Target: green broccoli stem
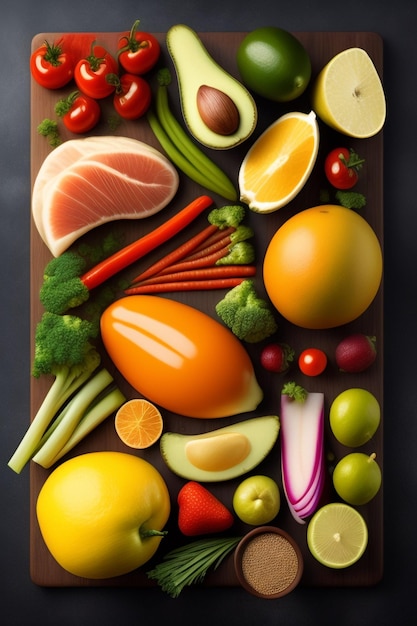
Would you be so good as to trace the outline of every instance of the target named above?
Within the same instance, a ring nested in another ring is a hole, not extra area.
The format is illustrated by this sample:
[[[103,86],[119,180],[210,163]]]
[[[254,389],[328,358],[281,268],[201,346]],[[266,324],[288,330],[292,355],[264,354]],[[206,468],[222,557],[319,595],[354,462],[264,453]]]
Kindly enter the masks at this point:
[[[127,399],[118,388],[111,385],[105,392],[99,401],[93,403],[93,405],[85,412],[80,421],[71,435],[52,461],[48,467],[53,465],[70,451],[83,439],[121,406]]]
[[[49,467],[59,452],[71,436],[84,413],[97,396],[114,380],[111,375],[106,369],[102,369],[92,377],[76,394],[63,409],[63,415],[56,427],[52,426],[41,439],[39,448],[31,460],[45,467]]]
[[[85,383],[99,364],[99,360],[91,360],[90,367],[83,369],[80,374],[78,366],[71,367],[63,366],[57,370],[55,379],[25,434],[14,453],[8,462],[8,466],[14,471],[19,474],[35,453],[44,434],[47,429],[59,410],[69,398],[80,387]]]

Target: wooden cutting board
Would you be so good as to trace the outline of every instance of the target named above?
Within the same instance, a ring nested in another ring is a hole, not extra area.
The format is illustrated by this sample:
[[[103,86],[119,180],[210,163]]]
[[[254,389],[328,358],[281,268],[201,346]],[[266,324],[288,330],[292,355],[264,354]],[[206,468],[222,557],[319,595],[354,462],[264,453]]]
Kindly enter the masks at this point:
[[[284,380],[295,380],[310,391],[321,391],[325,393],[327,412],[334,397],[348,387],[363,387],[375,394],[383,408],[383,286],[370,308],[356,321],[344,327],[327,331],[308,331],[295,327],[283,320],[279,320],[279,339],[288,343],[299,353],[304,348],[315,346],[325,349],[331,361],[326,373],[316,379],[307,379],[294,368],[286,377],[268,374],[259,368],[260,345],[252,345],[247,348],[256,367],[258,379],[265,392],[265,399],[253,414],[203,422],[177,416],[163,410],[165,430],[196,433],[212,429],[250,417],[279,412],[279,394]],[[319,203],[319,191],[326,186],[323,174],[323,160],[327,151],[339,145],[355,148],[367,161],[357,190],[365,194],[369,202],[362,212],[383,243],[383,133],[366,140],[353,140],[341,137],[320,123],[321,142],[317,164],[307,185],[287,207],[268,215],[258,215],[248,211],[248,221],[255,230],[259,268],[271,234],[294,213]],[[30,470],[30,571],[33,582],[43,586],[116,586],[143,587],[151,585],[145,572],[170,549],[184,543],[176,527],[176,495],[184,482],[169,471],[162,460],[157,445],[146,451],[136,453],[152,462],[162,473],[169,487],[172,500],[172,515],[167,527],[169,532],[151,563],[130,574],[113,579],[96,581],[76,577],[63,570],[53,559],[42,540],[36,518],[35,507],[39,490],[50,472],[32,463]],[[306,525],[299,525],[291,517],[282,492],[282,506],[275,523],[287,531],[298,541],[304,556],[304,572],[301,584],[311,586],[365,586],[377,583],[381,579],[383,568],[383,488],[370,504],[359,508],[369,527],[369,545],[360,562],[345,570],[332,570],[319,565],[310,554],[306,545]],[[343,49],[356,46],[364,48],[372,58],[381,77],[383,68],[383,42],[377,34],[366,32],[295,32],[312,59],[313,78],[327,61]],[[359,375],[343,375],[337,371],[333,356],[335,346],[344,336],[355,331],[377,336],[379,358],[371,369]],[[37,126],[45,117],[54,117],[55,102],[72,90],[73,86],[54,92],[43,89],[32,81],[31,94],[31,172],[32,184],[44,159],[51,150],[44,138],[37,133]],[[124,233],[127,243],[150,230],[184,206],[187,202],[205,191],[181,175],[180,189],[170,206],[157,215],[143,220],[112,224]],[[33,330],[42,313],[38,295],[44,267],[51,257],[31,221],[31,320],[33,352]],[[214,58],[233,75],[238,76],[235,58],[237,48],[245,33],[225,32],[221,33],[201,33],[202,40]],[[115,433],[113,418],[109,419],[75,448],[70,456],[97,450],[132,451],[121,444]],[[94,131],[95,135],[118,134],[140,139],[160,148],[145,120],[122,123],[114,133],[104,122],[113,111],[110,100],[102,103],[104,120]],[[291,110],[310,111],[308,90],[298,101],[284,105],[258,100],[259,122],[254,138],[279,116]],[[236,180],[239,166],[250,141],[230,151],[213,151],[209,154]],[[195,306],[214,316],[214,306],[223,293],[195,293],[175,295],[177,299]],[[208,575],[204,586],[237,586],[231,556],[217,571]],[[114,52],[117,48],[118,33],[86,33],[73,36],[87,48],[94,39]],[[271,475],[281,486],[279,444],[255,472]],[[33,417],[48,388],[49,381],[31,379],[31,413]],[[241,480],[237,479],[226,483],[210,485],[210,489],[230,508],[233,491]],[[381,426],[370,443],[362,447],[363,452],[376,452],[379,462],[383,468],[383,419]],[[350,451],[337,444],[326,421],[326,450],[337,459]],[[125,272],[130,279],[160,255],[160,250]],[[33,38],[33,50],[45,40],[52,41],[63,35],[58,33],[42,33]],[[165,34],[157,34],[162,46],[162,63],[173,69],[165,47]],[[181,120],[175,80],[170,93],[172,107]],[[135,393],[115,372],[116,379],[128,397],[134,397]],[[243,535],[251,527],[236,523],[232,531]],[[107,227],[102,227],[85,238],[101,237]],[[259,271],[256,281],[260,294],[264,293]],[[212,195],[217,207],[225,204],[222,198]],[[192,227],[198,230],[204,221],[204,217]],[[329,487],[327,500],[336,499]],[[63,139],[74,138],[63,131]]]

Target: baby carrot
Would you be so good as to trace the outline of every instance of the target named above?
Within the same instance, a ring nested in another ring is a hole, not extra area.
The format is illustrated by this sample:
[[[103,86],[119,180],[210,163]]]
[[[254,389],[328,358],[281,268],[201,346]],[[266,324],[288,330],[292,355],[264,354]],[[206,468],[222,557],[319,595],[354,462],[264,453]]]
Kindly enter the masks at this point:
[[[159,273],[175,263],[182,260],[182,259],[192,252],[213,233],[217,231],[219,227],[210,224],[204,229],[193,237],[157,261],[131,281],[134,283],[139,282]]]
[[[194,291],[201,290],[230,289],[240,284],[246,278],[240,277],[233,277],[231,278],[223,278],[200,280],[186,281],[182,281],[167,283],[160,283],[149,285],[139,285],[125,291],[126,294],[131,295],[176,292]]]
[[[209,196],[203,195],[198,197],[171,218],[149,233],[118,251],[85,273],[80,279],[87,289],[90,290],[106,281],[106,280],[170,239],[172,237],[183,229],[201,214],[203,210],[211,206],[213,202]]]
[[[244,276],[246,277],[253,276],[256,272],[256,267],[253,265],[226,265],[224,266],[216,266],[169,273],[162,275],[153,276],[137,284],[138,286],[160,284],[164,284],[170,282],[204,280],[218,278],[240,277]],[[127,289],[125,293],[133,291],[135,286],[131,288]]]
[[[231,246],[228,245],[208,255],[195,258],[186,258],[162,270],[158,275],[161,276],[175,272],[177,272],[215,266],[217,262],[224,257],[230,252]],[[235,265],[232,262],[231,265]]]

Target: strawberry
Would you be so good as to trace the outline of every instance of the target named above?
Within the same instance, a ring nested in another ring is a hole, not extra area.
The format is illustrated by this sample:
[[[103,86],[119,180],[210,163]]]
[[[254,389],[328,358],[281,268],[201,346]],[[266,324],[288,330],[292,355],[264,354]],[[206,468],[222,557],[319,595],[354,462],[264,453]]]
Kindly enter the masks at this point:
[[[377,356],[376,347],[376,338],[364,334],[358,333],[349,336],[342,340],[338,345],[335,352],[335,357],[336,363],[339,369],[345,372],[352,373],[358,373],[363,371],[370,367],[374,362]]]
[[[232,513],[213,494],[200,484],[194,481],[190,481],[184,485],[178,493],[177,502],[179,507],[178,524],[180,531],[187,536],[193,536],[221,532],[231,527],[234,521]]]
[[[294,358],[294,350],[286,344],[271,343],[263,348],[260,359],[261,364],[266,370],[277,373],[284,373],[289,367]]]

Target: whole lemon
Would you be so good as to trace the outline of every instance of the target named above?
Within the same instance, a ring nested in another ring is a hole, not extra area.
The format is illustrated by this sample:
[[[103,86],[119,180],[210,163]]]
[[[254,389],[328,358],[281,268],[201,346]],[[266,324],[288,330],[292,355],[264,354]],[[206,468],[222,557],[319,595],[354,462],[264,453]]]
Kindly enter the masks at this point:
[[[161,475],[155,467],[143,459],[126,453],[103,451],[83,454],[64,462],[51,473],[42,487],[37,500],[36,512],[42,536],[52,555],[63,568],[74,575],[94,579],[100,579],[118,576],[134,570],[149,560],[155,553],[164,534],[162,530],[170,515],[170,501],[168,489]]]
[[[338,205],[322,205],[299,212],[285,222],[272,237],[264,258],[263,271],[265,287],[271,301],[282,316],[295,325],[309,329],[327,329],[349,323],[360,316],[370,306],[378,291],[382,277],[382,253],[379,241],[373,229],[365,219],[354,211]]]
[[[293,100],[301,95],[305,90],[311,78],[311,63],[310,58],[306,50],[299,40],[290,32],[273,26],[259,27],[247,34],[239,45],[237,52],[237,63],[239,72],[243,81],[247,87],[257,94],[273,101],[286,102]]]

